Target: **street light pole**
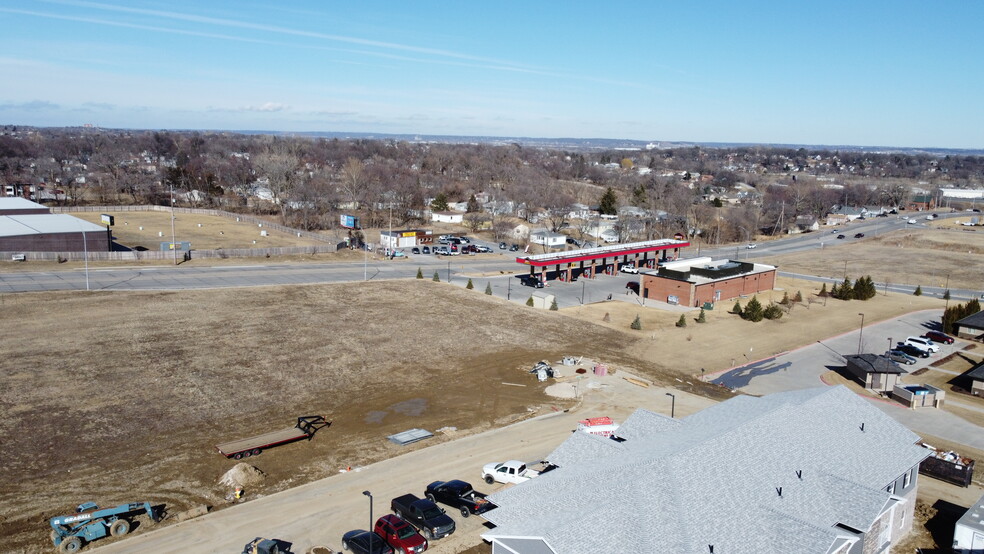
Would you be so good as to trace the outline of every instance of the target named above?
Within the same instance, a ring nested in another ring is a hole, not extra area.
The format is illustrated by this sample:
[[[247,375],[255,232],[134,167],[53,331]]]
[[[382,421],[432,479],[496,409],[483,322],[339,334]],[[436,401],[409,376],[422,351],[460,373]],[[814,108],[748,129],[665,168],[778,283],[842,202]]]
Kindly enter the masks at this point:
[[[170,184],[171,222],[172,238],[171,247],[173,254],[174,265],[177,265],[177,246],[175,243],[176,239],[175,232],[175,227],[174,222],[175,218],[174,213],[174,205],[173,182]]]
[[[893,342],[892,338],[890,337],[888,337],[889,348],[889,351],[892,350]]]
[[[666,393],[666,395],[671,397],[671,419],[676,417],[675,416],[675,395],[671,393]]]
[[[84,263],[85,271],[86,287],[86,291],[90,291],[89,275],[88,268],[87,245],[87,240],[85,231],[83,230],[81,220],[79,224],[83,240],[84,252]]]
[[[373,499],[372,495],[370,491],[367,490],[362,493],[369,498],[369,525],[368,529],[369,537],[369,553],[374,552],[373,543],[374,536],[375,534],[373,528]]]
[[[859,332],[858,353],[859,356],[861,353],[862,341],[863,333],[864,317],[864,313],[860,313],[857,315],[861,316],[861,324]]]

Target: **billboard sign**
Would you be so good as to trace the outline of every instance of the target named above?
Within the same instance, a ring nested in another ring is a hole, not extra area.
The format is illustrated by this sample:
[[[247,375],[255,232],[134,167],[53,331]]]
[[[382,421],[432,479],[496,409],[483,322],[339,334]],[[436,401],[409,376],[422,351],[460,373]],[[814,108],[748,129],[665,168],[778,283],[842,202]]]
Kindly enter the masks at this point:
[[[101,214],[101,219],[102,223],[108,226],[110,226],[114,225],[114,216],[107,214]]]
[[[340,226],[345,228],[354,229],[360,229],[360,225],[359,218],[351,215],[342,214],[340,217]]]

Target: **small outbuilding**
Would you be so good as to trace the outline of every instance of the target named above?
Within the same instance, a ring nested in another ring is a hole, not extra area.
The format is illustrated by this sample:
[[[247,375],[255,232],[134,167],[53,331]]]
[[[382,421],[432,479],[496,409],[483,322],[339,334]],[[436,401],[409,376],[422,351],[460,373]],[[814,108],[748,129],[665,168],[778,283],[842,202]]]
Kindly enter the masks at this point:
[[[959,554],[970,554],[984,552],[984,495],[955,523],[953,542],[953,551]]]
[[[530,242],[554,248],[565,246],[567,237],[567,235],[552,232],[545,230],[540,230],[530,234]]]
[[[980,362],[967,373],[965,375],[966,378],[970,380],[970,390],[972,395],[979,396],[984,396],[984,362]]]
[[[866,389],[882,393],[891,392],[899,382],[901,374],[906,373],[904,369],[892,360],[884,356],[870,353],[845,356],[847,372]]]

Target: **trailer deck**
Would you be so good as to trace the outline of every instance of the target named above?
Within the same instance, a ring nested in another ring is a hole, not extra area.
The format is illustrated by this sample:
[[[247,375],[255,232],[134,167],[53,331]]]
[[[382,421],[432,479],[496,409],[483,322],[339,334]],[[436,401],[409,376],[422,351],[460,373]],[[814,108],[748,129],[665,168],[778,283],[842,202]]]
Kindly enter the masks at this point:
[[[302,416],[297,418],[297,424],[292,427],[220,444],[215,447],[219,452],[228,458],[239,459],[257,455],[268,448],[304,439],[311,439],[317,430],[332,424],[322,416]]]

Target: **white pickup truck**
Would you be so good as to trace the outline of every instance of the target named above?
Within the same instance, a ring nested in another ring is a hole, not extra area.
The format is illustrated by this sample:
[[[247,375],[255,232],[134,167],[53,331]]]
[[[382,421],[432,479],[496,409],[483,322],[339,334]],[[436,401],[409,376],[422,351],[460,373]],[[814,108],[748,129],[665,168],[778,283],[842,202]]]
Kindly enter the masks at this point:
[[[510,460],[505,462],[486,464],[483,468],[483,472],[482,476],[487,484],[492,484],[496,482],[517,484],[531,479],[539,475],[538,471],[527,468],[525,463],[517,460]]]

